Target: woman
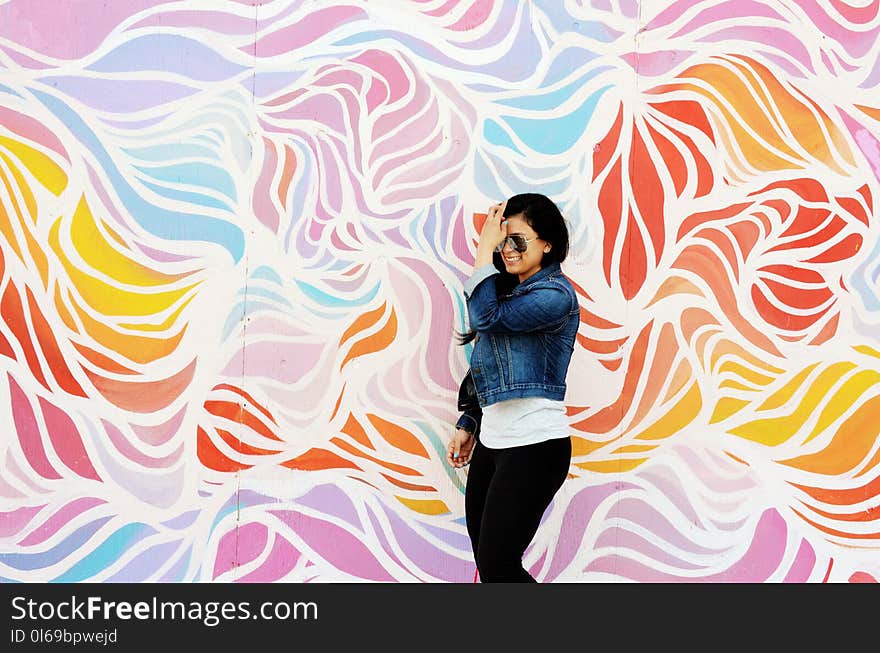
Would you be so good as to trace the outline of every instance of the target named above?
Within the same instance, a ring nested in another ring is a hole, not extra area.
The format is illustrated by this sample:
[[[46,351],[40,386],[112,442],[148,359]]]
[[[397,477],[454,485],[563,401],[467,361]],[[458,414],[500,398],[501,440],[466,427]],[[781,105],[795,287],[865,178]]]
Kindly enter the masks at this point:
[[[559,268],[569,249],[568,229],[558,207],[545,195],[528,193],[514,196],[490,208],[480,234],[474,269],[464,288],[471,331],[461,337],[462,344],[473,341],[468,383],[472,380],[479,405],[463,411],[447,450],[447,462],[456,467],[469,466],[465,497],[465,516],[481,582],[537,582],[522,566],[522,556],[537,531],[544,512],[567,476],[571,455],[571,443],[565,405],[566,378],[579,322],[579,305],[574,288]]]

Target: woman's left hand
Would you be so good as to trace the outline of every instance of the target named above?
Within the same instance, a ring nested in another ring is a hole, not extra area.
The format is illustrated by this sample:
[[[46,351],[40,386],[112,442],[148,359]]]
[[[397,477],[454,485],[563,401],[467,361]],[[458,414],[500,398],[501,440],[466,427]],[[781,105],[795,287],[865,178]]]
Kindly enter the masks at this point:
[[[506,220],[504,217],[504,211],[506,207],[506,200],[491,206],[488,210],[486,219],[481,230],[477,250],[477,260],[475,266],[476,267],[486,263],[491,263],[493,254],[496,248],[503,240],[507,236]]]
[[[484,247],[492,251],[501,243],[506,234],[506,220],[504,217],[504,212],[507,203],[506,200],[489,207],[487,213],[487,217],[483,225],[480,236],[478,247],[482,248]]]

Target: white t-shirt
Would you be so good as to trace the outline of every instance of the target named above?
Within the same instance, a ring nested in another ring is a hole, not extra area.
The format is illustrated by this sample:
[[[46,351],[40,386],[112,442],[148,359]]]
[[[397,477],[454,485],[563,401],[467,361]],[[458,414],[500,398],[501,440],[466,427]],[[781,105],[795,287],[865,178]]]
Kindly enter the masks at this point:
[[[501,401],[482,408],[482,418],[479,439],[484,446],[493,449],[506,448],[538,443],[547,440],[566,437],[571,435],[564,401],[550,399],[542,397],[528,397]]]

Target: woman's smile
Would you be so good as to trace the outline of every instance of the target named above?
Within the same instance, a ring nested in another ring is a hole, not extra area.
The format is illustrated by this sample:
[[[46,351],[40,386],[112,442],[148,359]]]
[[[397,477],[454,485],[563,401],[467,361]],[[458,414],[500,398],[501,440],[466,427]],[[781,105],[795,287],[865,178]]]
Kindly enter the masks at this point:
[[[549,249],[549,244],[539,238],[537,234],[521,213],[510,216],[506,219],[506,235],[510,237],[515,236],[521,238],[526,251],[517,251],[508,240],[504,242],[501,252],[505,267],[508,273],[517,275],[520,282],[525,280],[540,270],[542,266],[544,253]]]

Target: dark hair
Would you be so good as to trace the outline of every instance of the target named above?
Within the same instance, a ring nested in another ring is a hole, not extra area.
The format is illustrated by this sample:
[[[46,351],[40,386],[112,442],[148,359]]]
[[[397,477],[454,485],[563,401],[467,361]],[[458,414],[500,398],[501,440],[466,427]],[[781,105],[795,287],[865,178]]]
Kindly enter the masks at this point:
[[[522,215],[524,219],[535,232],[537,237],[551,244],[551,250],[544,254],[542,260],[542,267],[550,264],[563,262],[567,256],[569,248],[569,234],[566,222],[557,205],[545,195],[537,193],[521,193],[508,198],[503,217]],[[496,251],[493,255],[493,264],[500,274],[496,279],[496,292],[499,297],[510,293],[519,282],[518,277],[507,272],[501,254]],[[463,345],[473,340],[477,333],[471,330],[465,333],[456,333],[459,344]]]

